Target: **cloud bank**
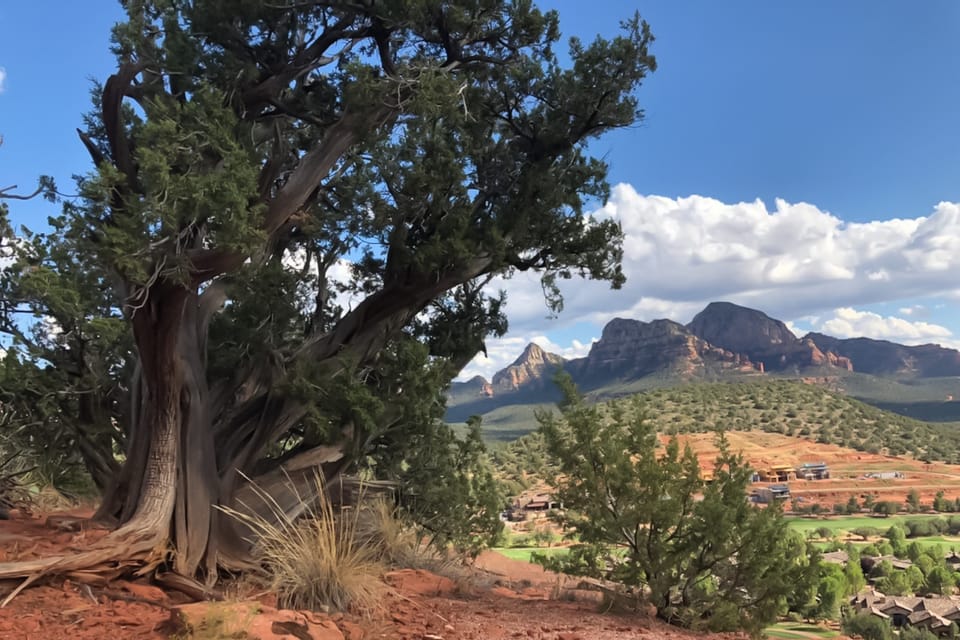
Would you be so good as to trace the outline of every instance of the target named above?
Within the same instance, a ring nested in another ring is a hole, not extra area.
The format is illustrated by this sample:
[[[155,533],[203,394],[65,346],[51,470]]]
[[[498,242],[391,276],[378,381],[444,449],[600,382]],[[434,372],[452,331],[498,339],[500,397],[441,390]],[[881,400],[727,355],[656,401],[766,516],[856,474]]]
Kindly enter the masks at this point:
[[[595,324],[597,336],[604,323],[617,316],[648,320],[665,316],[685,323],[710,300],[726,300],[763,310],[770,315],[842,337],[859,335],[914,343],[934,341],[953,346],[952,332],[947,327],[920,321],[921,307],[905,307],[901,313],[912,320],[856,310],[862,306],[930,297],[960,295],[956,274],[960,268],[960,203],[940,202],[925,216],[858,223],[847,222],[811,204],[776,200],[772,209],[760,200],[732,204],[701,196],[674,198],[639,194],[631,185],[616,185],[609,203],[593,215],[618,221],[624,230],[624,270],[629,281],[621,291],[612,291],[603,283],[574,280],[564,284],[565,310],[558,319],[548,320],[537,276],[527,273],[491,286],[507,290],[511,332],[507,339],[543,335],[583,322]],[[476,361],[463,374],[492,373],[489,363]],[[490,342],[487,351],[496,352],[500,343]],[[581,345],[587,344],[591,336],[582,337]]]

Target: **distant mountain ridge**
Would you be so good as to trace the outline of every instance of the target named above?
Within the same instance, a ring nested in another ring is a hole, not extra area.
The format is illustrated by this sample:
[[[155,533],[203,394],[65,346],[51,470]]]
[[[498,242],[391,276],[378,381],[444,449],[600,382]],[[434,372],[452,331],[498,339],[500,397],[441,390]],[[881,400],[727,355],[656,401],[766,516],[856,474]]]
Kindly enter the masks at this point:
[[[587,386],[594,387],[598,383],[616,379],[635,379],[662,372],[670,372],[677,375],[694,375],[699,371],[708,367],[724,368],[750,371],[754,369],[748,358],[712,345],[689,331],[687,327],[670,320],[656,320],[649,322],[616,318],[604,327],[601,338],[593,344],[587,357],[569,361],[563,366],[578,382],[590,382]]]
[[[814,332],[798,338],[784,323],[762,312],[727,302],[711,302],[686,325],[665,319],[648,322],[621,318],[611,320],[585,357],[567,360],[531,343],[513,363],[495,374],[490,382],[480,376],[451,386],[448,395],[448,420],[460,422],[467,411],[483,414],[501,406],[550,402],[556,399],[551,378],[560,367],[569,373],[582,391],[617,396],[617,389],[635,389],[646,386],[661,386],[701,380],[729,380],[776,375],[822,381],[857,373],[897,381],[960,376],[960,351],[935,345],[908,346],[865,338],[841,339]]]
[[[931,344],[908,346],[887,341],[864,338],[840,339],[818,333],[807,333],[805,338],[856,363],[856,371],[881,376],[947,377],[960,375],[960,351]]]
[[[825,351],[807,337],[799,340],[782,321],[771,318],[762,312],[726,302],[712,302],[702,311],[696,315],[687,327],[693,334],[715,345],[743,355],[758,363],[762,371],[781,371],[791,368],[800,368],[828,366],[854,371],[851,360],[829,350]]]

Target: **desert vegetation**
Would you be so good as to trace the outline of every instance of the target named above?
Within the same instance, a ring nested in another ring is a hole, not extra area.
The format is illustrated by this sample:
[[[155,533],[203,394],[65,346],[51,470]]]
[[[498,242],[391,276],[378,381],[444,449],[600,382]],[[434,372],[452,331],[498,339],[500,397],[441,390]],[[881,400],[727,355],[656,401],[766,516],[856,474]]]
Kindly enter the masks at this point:
[[[663,449],[640,401],[587,405],[567,376],[558,378],[565,395],[560,414],[542,412],[540,433],[557,472],[549,479],[564,509],[553,517],[578,541],[566,555],[540,558],[546,566],[568,573],[607,580],[630,588],[638,600],[651,602],[661,618],[687,626],[717,630],[745,629],[759,631],[790,609],[808,611],[815,600],[817,607],[839,607],[840,598],[863,585],[850,585],[845,578],[834,585],[816,551],[808,547],[802,536],[791,533],[779,508],[759,509],[744,499],[752,472],[741,456],[730,451],[722,434],[717,434],[719,454],[714,464],[712,482],[704,482],[699,462],[691,450],[672,439]]]
[[[958,439],[948,431],[884,413],[816,387],[790,383],[693,385],[605,403],[589,404],[564,380],[560,413],[540,412],[538,431],[490,454],[479,418],[456,426],[444,423],[446,392],[467,363],[507,331],[506,296],[489,285],[527,271],[538,274],[549,314],[563,311],[559,282],[577,276],[622,286],[623,231],[616,220],[586,213],[610,195],[605,161],[590,154],[598,137],[644,120],[637,91],[656,66],[651,28],[639,15],[628,17],[615,37],[571,42],[561,55],[558,15],[525,0],[244,2],[129,0],[111,36],[116,71],[94,83],[78,139],[90,158],[67,195],[47,176],[32,195],[0,192],[0,508],[21,513],[84,500],[97,511],[65,523],[75,545],[54,555],[19,549],[0,565],[0,580],[20,580],[4,594],[3,607],[29,587],[58,577],[83,582],[86,599],[100,606],[111,580],[154,580],[126,586],[131,592],[160,584],[194,599],[222,599],[246,580],[273,593],[280,608],[343,613],[375,611],[386,596],[385,574],[398,567],[436,571],[469,562],[503,536],[500,514],[509,494],[537,479],[548,479],[564,506],[555,524],[530,532],[531,543],[551,550],[563,531],[571,545],[539,559],[548,568],[592,579],[619,601],[652,605],[660,619],[690,628],[757,632],[780,617],[837,618],[840,602],[863,585],[858,562],[841,569],[822,562],[818,546],[792,529],[779,507],[759,508],[743,499],[751,470],[719,432],[761,430],[915,458],[956,460]],[[957,580],[921,551],[914,574],[883,573],[892,590],[949,592]],[[13,228],[8,203],[40,195],[57,207],[45,226]],[[718,431],[712,483],[691,450],[675,436]],[[917,555],[905,532],[870,542]],[[230,622],[212,608],[211,618],[187,630],[223,632]]]
[[[503,299],[482,290],[491,278],[531,270],[542,274],[547,307],[562,308],[556,281],[576,274],[622,284],[620,230],[614,222],[584,216],[584,203],[607,197],[606,165],[586,151],[589,141],[643,117],[634,91],[655,67],[648,25],[635,16],[615,38],[570,43],[568,63],[557,58],[558,16],[525,2],[387,3],[306,2],[287,5],[147,2],[125,3],[127,18],[112,31],[116,73],[93,86],[92,107],[78,133],[92,160],[45,229],[13,229],[0,214],[4,267],[0,280],[0,330],[7,336],[1,383],[7,450],[39,460],[59,454],[58,467],[82,467],[103,497],[96,518],[117,527],[107,542],[74,557],[0,568],[3,577],[86,569],[117,561],[165,568],[208,587],[248,562],[251,549],[221,508],[241,509],[237,499],[259,486],[286,508],[290,493],[274,480],[280,473],[302,488],[318,467],[329,481],[347,471],[403,484],[404,503],[438,539],[482,538],[490,531],[474,519],[461,531],[451,529],[444,513],[486,513],[485,505],[462,503],[490,488],[487,475],[468,469],[476,438],[454,438],[441,420],[444,388],[489,336],[506,331]],[[58,199],[56,186],[46,177],[37,192]]]

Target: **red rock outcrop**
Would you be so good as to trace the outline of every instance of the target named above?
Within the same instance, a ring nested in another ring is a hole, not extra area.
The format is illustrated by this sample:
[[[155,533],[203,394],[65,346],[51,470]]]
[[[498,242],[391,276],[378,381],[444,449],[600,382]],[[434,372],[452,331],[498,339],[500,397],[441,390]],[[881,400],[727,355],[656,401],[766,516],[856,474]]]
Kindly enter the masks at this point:
[[[695,316],[687,328],[698,337],[724,349],[743,354],[751,360],[762,365],[765,371],[779,371],[812,367],[834,367],[852,371],[854,366],[850,359],[824,349],[812,340],[797,338],[783,322],[770,317],[762,312],[726,302],[713,302]]]
[[[491,382],[492,394],[515,391],[527,387],[541,387],[550,382],[557,369],[562,367],[565,362],[564,358],[546,351],[534,343],[530,343],[519,357],[509,366],[495,374]]]

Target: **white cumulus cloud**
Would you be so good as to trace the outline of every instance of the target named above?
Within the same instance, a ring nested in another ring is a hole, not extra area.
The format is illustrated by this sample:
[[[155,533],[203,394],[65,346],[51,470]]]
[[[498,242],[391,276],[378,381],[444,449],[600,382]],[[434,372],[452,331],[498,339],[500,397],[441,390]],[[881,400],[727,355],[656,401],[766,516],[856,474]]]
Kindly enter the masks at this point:
[[[862,337],[884,339],[907,344],[917,344],[952,337],[952,332],[947,328],[939,325],[921,321],[912,321],[893,316],[882,316],[876,313],[845,307],[836,309],[832,318],[826,320],[819,326],[822,332],[841,338]]]
[[[0,94],[5,90],[5,85],[7,73],[4,67],[0,67]]]
[[[665,317],[685,323],[711,300],[726,300],[761,310],[776,318],[797,321],[830,313],[837,309],[855,309],[874,304],[944,296],[960,297],[955,275],[960,269],[960,203],[940,202],[924,215],[907,218],[850,223],[812,204],[776,200],[772,208],[761,201],[730,203],[698,195],[679,198],[640,194],[630,184],[617,184],[608,203],[594,215],[619,221],[625,234],[623,267],[628,282],[621,291],[611,291],[605,283],[576,280],[561,284],[566,306],[560,317],[549,321],[536,274],[524,273],[513,279],[495,281],[490,287],[506,289],[512,335],[550,334],[555,330],[584,322],[595,326],[594,336],[611,318],[619,316],[647,320]],[[916,340],[951,337],[948,328],[914,323],[912,329],[900,328],[899,340],[917,334]],[[866,333],[866,323],[834,316],[837,323],[844,321]],[[888,325],[886,332],[868,337],[894,336]],[[487,348],[496,349],[495,340]]]
[[[760,309],[776,317],[792,319],[838,308],[943,294],[956,289],[955,274],[960,267],[960,204],[942,202],[928,216],[850,224],[808,203],[791,204],[778,199],[772,211],[761,201],[731,204],[700,196],[676,199],[638,194],[630,185],[618,184],[608,204],[595,214],[619,221],[624,231],[624,268],[628,281],[622,291],[611,291],[604,283],[575,281],[564,284],[565,310],[558,321],[563,324],[585,321],[604,322],[618,314],[645,319],[668,317],[684,321],[711,300],[728,300]],[[545,310],[538,280],[533,274],[522,274],[517,279],[493,284],[507,289],[510,320],[520,331],[543,331]]]
[[[921,316],[926,315],[927,311],[927,306],[919,304],[915,304],[907,307],[902,307],[898,309],[899,313],[909,316]]]

